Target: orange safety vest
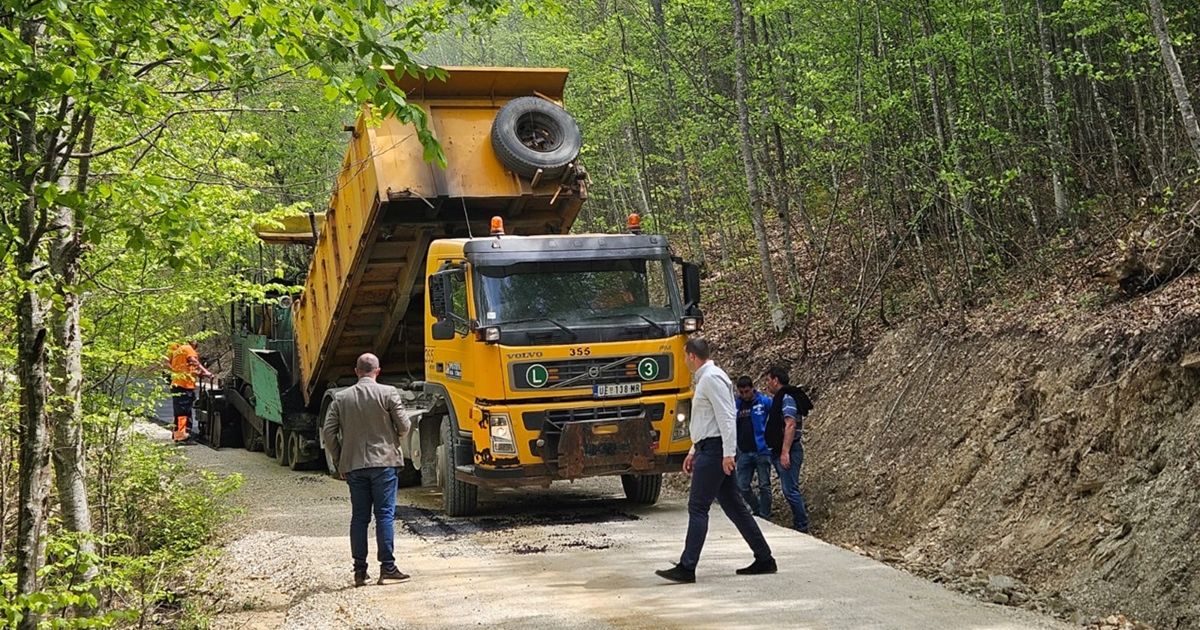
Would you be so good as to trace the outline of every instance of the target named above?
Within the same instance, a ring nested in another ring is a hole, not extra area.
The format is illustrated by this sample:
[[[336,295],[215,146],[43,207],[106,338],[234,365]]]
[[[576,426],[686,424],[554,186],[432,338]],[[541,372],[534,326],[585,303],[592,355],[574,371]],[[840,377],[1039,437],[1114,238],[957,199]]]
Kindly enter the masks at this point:
[[[169,352],[170,365],[172,374],[171,385],[192,390],[196,388],[195,369],[193,363],[198,364],[199,360],[197,351],[189,344],[171,344]]]

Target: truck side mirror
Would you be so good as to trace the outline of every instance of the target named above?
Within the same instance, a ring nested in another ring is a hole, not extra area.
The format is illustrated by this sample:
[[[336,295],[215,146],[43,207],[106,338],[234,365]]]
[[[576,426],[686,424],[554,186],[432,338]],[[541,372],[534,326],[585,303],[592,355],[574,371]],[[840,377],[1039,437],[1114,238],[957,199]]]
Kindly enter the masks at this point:
[[[694,263],[684,262],[682,265],[684,289],[684,309],[686,314],[695,315],[699,313],[700,295],[700,269],[698,265]]]
[[[454,338],[456,333],[454,322],[449,319],[440,319],[431,326],[431,335],[434,340],[449,340]]]

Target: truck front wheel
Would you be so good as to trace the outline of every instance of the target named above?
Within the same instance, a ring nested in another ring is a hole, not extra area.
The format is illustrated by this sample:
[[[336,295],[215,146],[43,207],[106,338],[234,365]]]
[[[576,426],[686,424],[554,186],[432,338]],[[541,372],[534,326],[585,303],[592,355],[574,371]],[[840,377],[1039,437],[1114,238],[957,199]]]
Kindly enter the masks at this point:
[[[644,505],[653,505],[658,501],[661,491],[663,474],[643,475],[626,474],[621,476],[622,484],[626,498],[632,503]]]
[[[452,423],[449,417],[444,417],[441,426],[441,443],[439,447],[438,468],[443,496],[443,504],[446,514],[450,516],[465,516],[474,513],[477,507],[478,497],[478,490],[477,486],[455,479],[455,471],[456,465],[452,437]]]

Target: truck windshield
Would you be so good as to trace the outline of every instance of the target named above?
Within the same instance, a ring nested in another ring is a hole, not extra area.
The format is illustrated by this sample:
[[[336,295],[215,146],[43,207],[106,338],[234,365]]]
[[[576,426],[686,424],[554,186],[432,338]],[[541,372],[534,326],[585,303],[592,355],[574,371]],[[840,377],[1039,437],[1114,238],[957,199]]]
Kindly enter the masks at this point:
[[[500,267],[479,267],[481,314],[484,326],[510,324],[544,324],[551,319],[556,326],[577,330],[592,327],[617,326],[647,328],[656,337],[666,336],[671,328],[678,325],[681,310],[675,280],[670,261],[666,259],[636,259],[632,260],[598,260],[579,262],[540,261]]]

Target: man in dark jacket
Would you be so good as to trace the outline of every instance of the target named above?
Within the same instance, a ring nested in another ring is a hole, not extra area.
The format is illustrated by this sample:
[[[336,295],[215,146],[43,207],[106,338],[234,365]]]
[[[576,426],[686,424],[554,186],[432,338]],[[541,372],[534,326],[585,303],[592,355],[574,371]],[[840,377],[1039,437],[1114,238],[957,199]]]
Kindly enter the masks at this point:
[[[740,376],[736,383],[737,393],[737,440],[736,473],[739,490],[755,515],[769,519],[771,511],[771,453],[765,442],[764,433],[767,416],[772,404],[772,399],[755,388],[750,376]],[[757,499],[751,489],[752,481],[757,474]]]
[[[812,408],[812,403],[802,388],[790,386],[787,368],[773,365],[766,373],[766,389],[773,397],[764,432],[765,443],[771,450],[773,463],[779,476],[782,491],[793,512],[793,528],[807,534],[809,525],[807,512],[799,484],[799,475],[803,460],[803,449],[801,436],[803,419]]]

